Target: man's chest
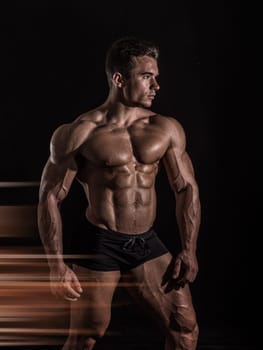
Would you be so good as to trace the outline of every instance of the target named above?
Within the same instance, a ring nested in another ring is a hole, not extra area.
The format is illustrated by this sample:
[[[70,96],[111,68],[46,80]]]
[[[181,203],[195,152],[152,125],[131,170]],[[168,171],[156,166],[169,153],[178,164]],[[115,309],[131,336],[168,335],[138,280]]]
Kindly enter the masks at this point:
[[[86,142],[81,146],[81,153],[86,159],[96,163],[103,163],[109,166],[120,166],[135,160],[144,164],[151,164],[159,160],[165,152],[168,146],[168,141],[165,133],[156,127],[150,126],[144,127],[116,128],[103,127],[98,128],[91,134]]]

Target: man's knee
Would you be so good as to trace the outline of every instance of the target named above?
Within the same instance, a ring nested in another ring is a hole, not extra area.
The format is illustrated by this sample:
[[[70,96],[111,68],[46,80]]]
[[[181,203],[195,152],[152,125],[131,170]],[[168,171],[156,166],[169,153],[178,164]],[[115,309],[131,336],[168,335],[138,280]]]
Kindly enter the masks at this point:
[[[93,339],[97,340],[103,337],[104,336],[109,325],[109,319],[103,319],[105,320],[95,321],[89,326],[88,331],[88,332]]]
[[[83,349],[84,350],[92,350],[95,345],[104,335],[106,331],[106,328],[98,328],[91,330],[91,331],[90,335],[86,336],[84,340]]]
[[[99,327],[93,328],[86,329],[81,332],[77,334],[70,334],[62,350],[92,350],[97,342],[98,341],[103,337],[106,331],[106,328]]]
[[[195,322],[190,325],[190,327],[182,327],[180,332],[181,336],[192,341],[194,341],[198,339],[199,333],[199,327],[197,323]]]
[[[169,337],[173,342],[177,344],[181,344],[182,349],[194,349],[198,339],[199,335],[199,327],[194,313],[188,314],[188,317],[180,315],[176,313],[171,315],[170,319],[169,330]]]
[[[179,342],[182,347],[182,349],[192,350],[196,349],[199,333],[199,328],[197,323],[195,323],[195,325],[193,327],[184,329],[179,333]]]

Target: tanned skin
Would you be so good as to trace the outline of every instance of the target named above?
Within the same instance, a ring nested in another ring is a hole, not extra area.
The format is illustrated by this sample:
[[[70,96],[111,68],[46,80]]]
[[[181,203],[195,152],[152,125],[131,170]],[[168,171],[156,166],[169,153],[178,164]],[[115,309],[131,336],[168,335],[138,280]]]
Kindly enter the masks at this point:
[[[57,296],[72,301],[71,310],[70,333],[62,350],[91,350],[99,337],[104,335],[110,321],[112,297],[121,277],[128,280],[127,289],[137,302],[142,304],[159,323],[165,335],[165,350],[196,350],[198,335],[198,326],[188,283],[195,280],[198,270],[198,264],[196,256],[196,246],[200,222],[200,201],[192,163],[186,151],[186,143],[184,130],[176,118],[158,115],[149,109],[160,87],[157,82],[158,70],[157,60],[148,56],[138,56],[128,78],[116,71],[113,75],[108,97],[104,103],[97,108],[82,115],[71,123],[60,126],[54,133],[51,140],[50,155],[42,174],[38,212],[39,231],[48,259],[50,270],[51,290]],[[172,190],[176,198],[175,212],[181,239],[181,252],[176,256],[168,253],[147,262],[131,270],[122,277],[119,271],[96,271],[75,265],[72,270],[64,261],[62,242],[62,221],[60,211],[60,204],[66,197],[74,180],[78,180],[82,185],[88,200],[87,219],[92,223],[100,227],[129,234],[142,233],[152,228],[156,215],[156,202],[155,181],[160,160],[164,164]]]

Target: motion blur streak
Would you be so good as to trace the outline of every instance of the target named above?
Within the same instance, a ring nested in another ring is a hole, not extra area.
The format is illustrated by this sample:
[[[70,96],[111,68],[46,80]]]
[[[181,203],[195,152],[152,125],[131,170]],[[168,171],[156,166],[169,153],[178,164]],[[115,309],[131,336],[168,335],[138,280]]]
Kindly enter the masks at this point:
[[[49,272],[46,261],[43,254],[42,248],[37,246],[24,246],[6,246],[1,250],[0,259],[0,348],[4,346],[28,346],[41,345],[54,346],[62,344],[65,337],[68,331],[68,310],[69,304],[57,299],[51,294],[49,286]],[[17,240],[22,239],[18,235]]]
[[[0,205],[0,347],[45,346],[62,346],[68,334],[69,328],[69,312],[70,302],[57,298],[51,293],[49,279],[49,270],[46,256],[39,238],[36,221],[36,205]],[[79,256],[65,255],[65,259],[78,258],[89,258],[89,256],[77,255]],[[113,307],[118,307],[128,302],[118,298],[118,303],[114,302]],[[81,297],[77,302],[73,303],[74,308],[83,308]],[[82,287],[92,287],[95,282],[82,282]],[[106,335],[112,336],[118,334],[109,330]],[[121,282],[120,287],[132,284],[128,282]],[[77,330],[88,335],[89,329]],[[104,283],[102,287],[110,284]],[[101,307],[105,307],[102,302]]]
[[[0,347],[5,346],[46,345],[59,345],[63,343],[68,333],[69,311],[70,303],[57,298],[51,294],[49,282],[49,270],[41,247],[35,247],[25,246],[21,247],[5,248],[5,254],[1,254],[0,261]],[[83,307],[81,297],[78,302],[74,303],[74,307],[81,309]],[[94,282],[82,282],[83,287],[93,286]],[[28,250],[34,251],[34,254],[25,254]],[[130,283],[121,283],[120,286],[125,286],[130,285]],[[78,331],[88,334],[88,329]],[[110,283],[105,283],[102,285],[107,285]],[[102,303],[100,307],[105,307]],[[10,254],[6,253],[9,249]],[[20,253],[24,250],[24,254]]]

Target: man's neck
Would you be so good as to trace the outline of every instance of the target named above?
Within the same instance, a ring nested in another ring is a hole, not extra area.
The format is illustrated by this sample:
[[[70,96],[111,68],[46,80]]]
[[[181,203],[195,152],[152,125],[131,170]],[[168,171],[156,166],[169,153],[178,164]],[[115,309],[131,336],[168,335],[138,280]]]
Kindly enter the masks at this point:
[[[101,108],[105,113],[106,118],[108,123],[112,123],[116,124],[120,126],[126,126],[130,125],[135,121],[145,116],[149,112],[145,109],[140,107],[134,107],[128,106],[123,103],[120,101],[115,101],[109,98],[102,104]]]

